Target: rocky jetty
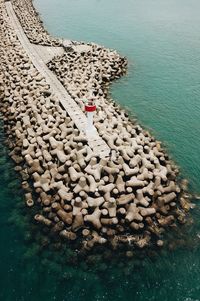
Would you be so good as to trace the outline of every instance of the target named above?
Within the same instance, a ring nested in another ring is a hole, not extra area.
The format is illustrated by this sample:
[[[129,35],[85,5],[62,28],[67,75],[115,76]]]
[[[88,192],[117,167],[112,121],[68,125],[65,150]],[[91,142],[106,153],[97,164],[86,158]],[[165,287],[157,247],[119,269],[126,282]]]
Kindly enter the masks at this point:
[[[60,46],[60,42],[59,39],[54,38],[50,36],[43,26],[43,23],[38,14],[33,6],[32,1],[28,0],[12,0],[12,4],[16,14],[23,28],[25,33],[29,39],[31,43],[37,44],[45,46]]]
[[[142,248],[153,244],[161,247],[163,243],[163,233],[167,227],[176,227],[177,222],[184,223],[186,212],[191,208],[187,192],[187,181],[177,183],[178,169],[171,161],[159,142],[135,122],[131,120],[123,109],[108,97],[108,90],[110,82],[126,72],[126,59],[119,56],[116,52],[94,44],[71,47],[63,56],[54,58],[48,65],[78,104],[83,108],[83,99],[93,97],[98,108],[95,118],[95,125],[99,134],[106,142],[111,149],[110,156],[101,159],[89,148],[86,135],[78,130],[72,120],[62,108],[45,80],[35,68],[20,44],[7,16],[4,2],[0,0],[0,49],[1,61],[0,90],[1,112],[3,116],[5,132],[7,132],[11,157],[16,163],[16,168],[22,176],[22,186],[25,191],[26,203],[28,207],[36,207],[38,211],[34,218],[36,222],[45,226],[52,235],[56,235],[67,241],[79,240],[81,248],[88,250],[98,244],[106,244],[116,248],[120,245],[127,244],[137,248]],[[30,0],[14,0],[14,8],[29,39],[34,43],[45,45],[58,45],[56,41],[45,32]]]

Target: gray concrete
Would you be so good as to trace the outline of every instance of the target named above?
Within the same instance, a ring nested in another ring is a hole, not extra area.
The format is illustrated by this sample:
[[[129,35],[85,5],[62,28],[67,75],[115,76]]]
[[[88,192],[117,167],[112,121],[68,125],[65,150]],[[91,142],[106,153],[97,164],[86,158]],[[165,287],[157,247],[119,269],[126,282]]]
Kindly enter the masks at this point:
[[[41,49],[42,46],[38,46],[30,43],[27,37],[24,32],[22,27],[16,15],[12,6],[11,2],[5,2],[6,6],[8,15],[9,15],[11,24],[14,29],[15,30],[19,40],[32,62],[35,67],[40,73],[41,75],[45,77],[46,81],[50,86],[52,92],[58,99],[61,105],[66,111],[81,132],[85,131],[87,120],[85,115],[77,104],[72,98],[54,74],[49,69],[46,65],[46,60],[44,52],[46,47]],[[92,136],[88,137],[88,144],[92,150],[97,155],[101,157],[106,157],[110,152],[110,148],[106,143],[99,135],[97,130]],[[55,46],[55,50],[50,51],[50,56],[54,54],[59,50]]]
[[[32,47],[36,49],[35,50],[37,53],[39,50],[40,55],[42,58],[43,62],[47,63],[46,64],[50,61],[56,56],[60,56],[64,54],[64,50],[63,47],[56,47],[46,46],[36,45],[32,44]]]

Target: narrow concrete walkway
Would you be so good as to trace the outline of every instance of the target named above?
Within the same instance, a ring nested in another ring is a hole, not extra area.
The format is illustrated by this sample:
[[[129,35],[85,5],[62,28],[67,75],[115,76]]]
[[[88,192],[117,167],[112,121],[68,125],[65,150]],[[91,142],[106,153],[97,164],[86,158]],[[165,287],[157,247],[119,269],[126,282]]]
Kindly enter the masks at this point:
[[[11,24],[17,35],[20,42],[27,53],[33,64],[38,71],[45,77],[46,81],[50,86],[52,92],[58,99],[63,108],[64,108],[77,127],[81,132],[85,130],[87,122],[86,116],[85,115],[80,108],[72,98],[57,78],[49,69],[46,65],[44,58],[44,52],[41,52],[39,47],[36,47],[36,45],[30,43],[27,37],[24,32],[22,27],[16,15],[12,6],[11,2],[5,2],[6,6],[8,15],[9,15]],[[92,136],[88,137],[88,144],[94,153],[102,158],[108,156],[110,152],[110,148],[106,143],[99,135],[97,130]]]

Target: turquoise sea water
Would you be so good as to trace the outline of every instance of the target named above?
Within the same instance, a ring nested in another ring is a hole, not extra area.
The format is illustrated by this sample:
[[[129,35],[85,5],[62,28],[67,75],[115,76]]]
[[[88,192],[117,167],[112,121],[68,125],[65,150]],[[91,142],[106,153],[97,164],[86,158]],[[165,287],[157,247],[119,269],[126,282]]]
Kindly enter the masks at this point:
[[[180,167],[182,172],[190,181],[191,191],[200,193],[200,123],[199,119],[200,113],[200,4],[199,0],[114,0],[34,0],[35,4],[40,13],[48,31],[54,35],[76,40],[93,41],[117,50],[129,59],[129,71],[127,76],[112,85],[112,97],[126,107],[138,118],[141,123],[152,131],[156,137],[164,142],[173,158]],[[188,238],[187,244],[175,251],[164,251],[147,256],[141,261],[131,260],[124,263],[123,258],[112,263],[108,260],[98,264],[98,258],[93,262],[83,262],[76,265],[76,261],[72,255],[72,260],[66,259],[64,254],[48,247],[38,247],[30,233],[30,222],[23,207],[23,199],[17,174],[13,170],[13,166],[2,143],[5,138],[0,131],[0,225],[0,301],[45,301],[49,300],[84,301],[102,300],[115,301],[161,301],[200,301],[200,241],[198,235],[200,231],[200,207],[197,201],[197,207],[193,212],[194,224],[182,230]],[[37,229],[32,229],[34,236],[38,236]]]

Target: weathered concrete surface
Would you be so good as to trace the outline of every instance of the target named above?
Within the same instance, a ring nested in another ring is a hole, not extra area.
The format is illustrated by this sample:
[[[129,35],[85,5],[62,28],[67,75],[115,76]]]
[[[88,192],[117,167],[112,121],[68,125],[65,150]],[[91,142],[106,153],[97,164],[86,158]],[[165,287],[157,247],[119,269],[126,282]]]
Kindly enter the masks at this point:
[[[27,37],[24,32],[22,27],[13,9],[11,2],[6,2],[6,7],[8,15],[9,15],[11,24],[14,29],[15,30],[19,40],[26,51],[33,64],[40,73],[41,75],[45,77],[46,81],[50,86],[52,92],[58,99],[63,108],[65,109],[70,117],[74,122],[78,129],[82,132],[86,129],[87,120],[85,115],[66,90],[54,74],[50,71],[46,65],[46,57],[44,60],[44,47],[42,52],[40,46],[36,46],[30,43]],[[99,136],[97,130],[92,136],[88,137],[88,144],[96,155],[99,155],[100,157],[104,157],[108,156],[110,152],[110,148],[103,139]]]
[[[35,50],[37,52],[39,51],[41,58],[42,56],[43,62],[47,63],[53,59],[53,58],[57,56],[61,56],[64,52],[64,51],[63,47],[59,47],[47,46],[36,45],[32,44],[32,46]]]
[[[54,59],[46,66],[41,49],[33,45],[59,46],[63,43],[53,44],[54,38],[49,36],[43,29],[42,35],[37,39],[39,30],[35,19],[32,0],[13,0],[12,5],[23,28],[22,32],[19,25],[11,22],[7,14],[4,0],[0,0],[0,58],[1,62],[0,87],[0,110],[3,116],[4,126],[8,139],[9,154],[16,164],[15,168],[22,176],[22,187],[25,192],[26,205],[31,208],[37,201],[37,213],[34,217],[35,221],[45,226],[45,234],[49,235],[48,239],[55,235],[66,240],[77,240],[75,248],[84,253],[97,244],[106,244],[114,249],[123,244],[127,246],[129,254],[137,248],[161,246],[165,245],[163,233],[169,227],[177,230],[177,223],[184,224],[186,221],[186,214],[193,206],[190,202],[187,190],[187,179],[179,184],[177,168],[163,149],[158,141],[136,123],[116,104],[109,98],[108,89],[111,81],[120,77],[126,69],[126,60],[113,51],[95,44],[86,45],[72,44],[64,54]],[[95,115],[95,124],[99,134],[112,150],[111,156],[99,160],[98,151],[92,152],[91,147],[103,149],[101,140],[90,138],[89,145],[85,135],[78,130],[74,122],[62,107],[66,106],[71,113],[70,97],[75,101],[84,117],[81,106],[83,98],[89,99],[92,90],[98,109]],[[16,25],[22,42],[18,39],[15,29]],[[64,99],[63,104],[59,106],[59,101]],[[50,91],[50,85],[57,88]],[[31,58],[25,48],[29,49]],[[69,94],[65,100],[67,90]],[[57,79],[60,81],[57,87]]]

